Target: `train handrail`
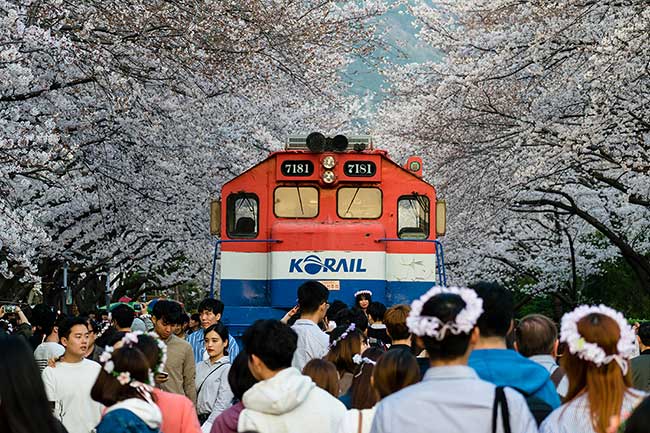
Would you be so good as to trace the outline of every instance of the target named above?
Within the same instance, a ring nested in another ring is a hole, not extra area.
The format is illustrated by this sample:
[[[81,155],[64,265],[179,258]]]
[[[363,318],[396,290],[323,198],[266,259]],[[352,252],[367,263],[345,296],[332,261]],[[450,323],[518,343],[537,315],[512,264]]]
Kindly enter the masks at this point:
[[[422,239],[412,239],[390,238],[381,238],[374,241],[377,242],[415,242],[434,243],[436,251],[436,275],[437,273],[436,283],[444,287],[447,285],[447,281],[446,270],[444,264],[444,251],[442,243],[438,240]]]
[[[216,268],[216,264],[218,252],[219,248],[222,243],[281,243],[283,240],[273,239],[219,239],[215,241],[213,257],[212,269],[211,278],[209,298],[214,299],[214,288]]]

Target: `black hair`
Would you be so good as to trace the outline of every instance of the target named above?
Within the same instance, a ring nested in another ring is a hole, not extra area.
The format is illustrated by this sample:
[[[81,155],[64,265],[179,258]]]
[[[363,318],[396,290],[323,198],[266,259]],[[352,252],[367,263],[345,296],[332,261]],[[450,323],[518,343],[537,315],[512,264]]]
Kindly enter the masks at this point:
[[[478,295],[483,301],[483,312],[477,323],[482,337],[501,337],[505,338],[510,328],[514,315],[514,300],[511,292],[500,284],[482,281],[468,286],[475,290]]]
[[[228,374],[228,382],[233,393],[235,402],[242,400],[244,393],[250,389],[257,381],[250,371],[248,364],[248,354],[244,351],[240,351],[234,360]]]
[[[650,322],[643,322],[645,323],[641,323],[637,331],[637,335],[638,335],[642,343],[646,346],[650,346]]]
[[[193,313],[191,316],[191,320],[198,322],[200,321],[200,314],[198,313]]]
[[[361,293],[355,296],[355,307],[360,308],[360,301],[364,299],[370,301],[368,302],[372,302],[372,295],[369,293],[363,292],[365,293]]]
[[[181,316],[181,325],[184,325],[189,323],[190,319],[189,315],[186,313],[182,313]]]
[[[359,331],[364,332],[368,329],[368,318],[362,309],[354,307],[351,311],[352,315],[351,320]]]
[[[0,395],[2,399],[0,406],[0,431],[15,433],[36,433],[61,431],[61,426],[54,417],[49,403],[39,369],[34,358],[33,353],[26,340],[20,336],[10,336],[0,334],[0,367],[3,377],[0,381]]]
[[[204,311],[210,311],[215,315],[219,314],[223,314],[224,308],[225,307],[223,302],[219,300],[210,298],[206,298],[199,303],[198,310],[199,314]]]
[[[138,341],[135,345],[143,354],[146,358],[150,369],[154,371],[158,365],[157,365],[161,359],[161,350],[158,345],[156,338],[146,334],[138,335]]]
[[[647,397],[636,407],[631,415],[626,421],[624,433],[647,433],[648,429],[648,426],[650,426],[650,397]]]
[[[305,282],[299,286],[297,291],[298,303],[300,307],[301,313],[306,313],[308,314],[313,313],[325,302],[327,302],[329,295],[329,291],[323,284],[318,281],[311,280]]]
[[[292,358],[297,346],[298,335],[288,326],[277,320],[266,319],[256,320],[245,332],[242,338],[244,347],[249,356],[255,355],[271,370],[275,371],[286,368],[291,366]]]
[[[348,305],[342,301],[340,300],[334,300],[330,305],[329,309],[328,310],[328,318],[331,320],[335,320],[336,315],[341,311],[347,309],[348,309]]]
[[[133,309],[129,306],[125,304],[119,304],[111,309],[111,314],[112,320],[114,320],[119,328],[130,328],[135,318],[135,313]]]
[[[450,332],[447,332],[442,340],[438,340],[434,337],[426,336],[421,337],[421,338],[431,360],[447,360],[457,358],[463,356],[466,352],[468,348],[471,336],[471,332],[466,334],[462,333],[456,335]],[[458,314],[467,305],[459,295],[451,293],[441,293],[427,300],[423,306],[421,314],[424,316],[436,317],[444,323],[453,322]]]
[[[204,334],[204,338],[210,332],[215,332],[221,337],[222,341],[226,343],[226,347],[224,349],[224,355],[228,355],[229,339],[229,332],[227,327],[221,322],[217,322],[216,324],[212,325],[205,329]]]
[[[387,307],[383,303],[376,301],[372,301],[369,305],[366,311],[368,315],[375,321],[383,321],[383,317],[387,309]]]
[[[96,335],[101,331],[101,327],[100,323],[95,320],[89,318],[87,319],[87,323],[90,331],[91,328],[92,330]]]
[[[72,317],[67,317],[63,320],[61,322],[59,326],[59,338],[69,338],[72,327],[79,325],[83,325],[88,328],[87,318],[79,316],[70,316]]]
[[[165,323],[173,325],[180,324],[181,322],[181,316],[183,312],[180,304],[174,301],[166,300],[160,300],[155,303],[153,309],[152,316],[159,320],[163,320]]]

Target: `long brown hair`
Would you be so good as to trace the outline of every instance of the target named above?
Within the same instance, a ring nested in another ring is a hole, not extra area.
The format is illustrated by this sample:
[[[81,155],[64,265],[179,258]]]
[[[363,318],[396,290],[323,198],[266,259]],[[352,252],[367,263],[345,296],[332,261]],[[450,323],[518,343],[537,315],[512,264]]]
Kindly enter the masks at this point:
[[[371,385],[371,378],[373,373],[374,365],[368,362],[362,362],[358,373],[354,376],[350,390],[352,395],[351,404],[352,408],[357,409],[368,409],[373,407],[380,398],[376,391]],[[380,348],[368,348],[363,352],[362,357],[367,358],[373,361],[377,361],[384,353]]]
[[[373,370],[373,386],[379,395],[380,399],[416,383],[420,381],[420,371],[415,356],[405,349],[390,350],[381,356],[377,362]]]
[[[324,359],[331,362],[336,366],[337,370],[341,376],[346,372],[353,374],[358,372],[359,366],[353,362],[353,356],[360,353],[363,336],[359,330],[349,330],[349,325],[340,325],[330,335],[331,343],[336,342],[334,346],[330,348]],[[340,338],[346,331],[348,335],[344,338]]]
[[[611,417],[620,415],[624,395],[631,386],[631,377],[630,368],[625,376],[617,362],[611,362],[600,367],[590,361],[586,361],[571,353],[567,346],[562,357],[561,363],[567,374],[569,381],[569,387],[565,402],[569,402],[586,393],[593,427],[596,433],[606,433]],[[608,355],[618,354],[617,344],[620,337],[620,331],[616,321],[605,315],[598,313],[592,313],[581,319],[577,324],[578,331],[585,341],[596,344]]]
[[[338,374],[335,366],[332,362],[322,359],[315,358],[309,361],[304,367],[302,371],[303,374],[311,378],[317,386],[325,390],[336,398],[338,398],[339,392],[339,385]]]

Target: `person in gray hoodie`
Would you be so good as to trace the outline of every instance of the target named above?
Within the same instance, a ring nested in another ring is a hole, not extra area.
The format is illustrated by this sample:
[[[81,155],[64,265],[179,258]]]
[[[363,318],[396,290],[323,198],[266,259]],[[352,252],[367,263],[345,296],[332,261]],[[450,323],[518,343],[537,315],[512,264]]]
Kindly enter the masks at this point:
[[[334,433],[346,411],[345,406],[337,399],[324,390],[316,386],[310,378],[301,374],[297,369],[291,366],[293,356],[296,349],[298,337],[294,331],[286,325],[277,320],[257,320],[246,332],[243,337],[244,346],[248,356],[248,363],[252,374],[259,382],[250,388],[243,396],[243,404],[245,408],[240,415],[238,423],[238,431],[252,430],[267,433],[285,433],[305,431],[312,433]]]

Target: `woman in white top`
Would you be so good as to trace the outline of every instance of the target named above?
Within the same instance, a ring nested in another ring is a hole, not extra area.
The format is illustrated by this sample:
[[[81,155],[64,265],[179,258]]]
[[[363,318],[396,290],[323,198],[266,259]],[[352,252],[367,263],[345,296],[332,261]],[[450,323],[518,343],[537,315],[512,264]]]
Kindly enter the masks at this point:
[[[376,404],[379,400],[408,386],[420,382],[420,374],[416,358],[408,350],[395,350],[389,351],[380,356],[375,365],[370,352],[379,350],[373,347],[364,352],[364,356],[360,360],[362,364],[361,375],[354,379],[359,379],[359,386],[367,386],[373,395],[365,397],[366,402],[353,398],[352,405],[362,409],[352,409],[347,412],[339,425],[337,433],[369,433],[371,428],[376,408]],[[368,383],[362,379],[367,374],[366,370],[372,371]],[[374,400],[370,406],[370,399]]]
[[[209,359],[200,362],[196,366],[197,412],[204,432],[209,432],[213,421],[226,409],[232,405],[233,395],[228,380],[228,375],[230,368],[229,358],[227,350],[229,338],[228,330],[220,321],[207,328],[204,333],[204,343]]]
[[[581,306],[562,317],[560,341],[567,343],[561,362],[569,380],[569,387],[565,403],[550,414],[540,427],[540,433],[570,432],[575,433],[606,433],[610,424],[624,413],[629,413],[645,394],[641,391],[631,388],[631,375],[628,361],[634,351],[635,334],[621,313],[605,306],[601,305],[596,307]]]

